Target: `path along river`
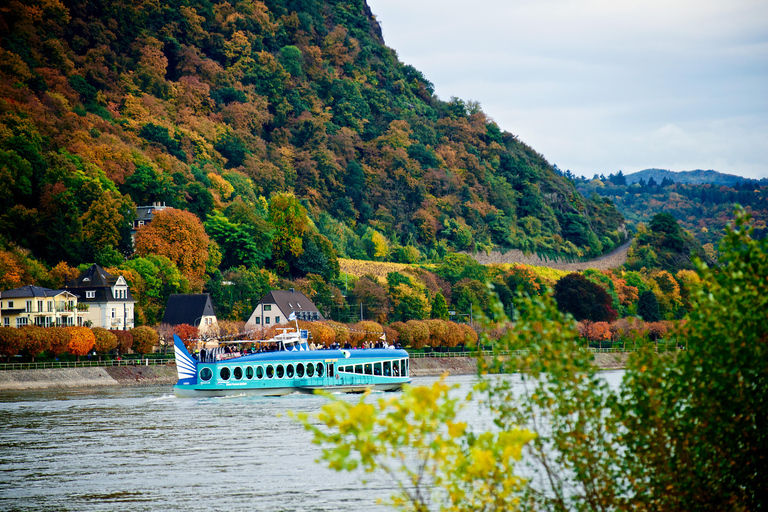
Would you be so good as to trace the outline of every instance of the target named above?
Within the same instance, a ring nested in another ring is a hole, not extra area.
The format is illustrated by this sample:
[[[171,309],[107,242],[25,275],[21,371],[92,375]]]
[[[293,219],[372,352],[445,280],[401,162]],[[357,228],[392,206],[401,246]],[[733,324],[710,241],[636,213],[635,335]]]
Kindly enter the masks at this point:
[[[0,510],[7,511],[255,511],[372,511],[389,509],[375,504],[377,498],[390,496],[393,487],[386,477],[368,477],[368,484],[361,484],[362,474],[336,473],[315,462],[321,450],[310,442],[310,435],[286,415],[287,411],[316,412],[326,399],[311,395],[292,395],[277,398],[249,397],[182,399],[173,396],[169,385],[144,387],[0,392]],[[487,428],[491,423],[474,403],[463,411],[464,419],[477,428]],[[460,385],[459,392],[469,391],[476,377],[467,375],[448,378],[450,382]],[[610,383],[617,386],[623,371],[603,372]],[[434,377],[414,378],[414,384],[430,384]],[[346,400],[358,400],[357,396],[343,395]]]

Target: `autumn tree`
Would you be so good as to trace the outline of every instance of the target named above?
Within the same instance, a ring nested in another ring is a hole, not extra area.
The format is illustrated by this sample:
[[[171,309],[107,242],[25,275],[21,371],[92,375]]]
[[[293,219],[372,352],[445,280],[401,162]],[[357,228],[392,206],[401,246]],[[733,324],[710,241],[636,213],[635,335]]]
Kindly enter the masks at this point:
[[[46,333],[49,339],[51,355],[59,356],[68,351],[68,346],[72,337],[72,333],[68,328],[62,327],[50,327],[46,329]]]
[[[92,331],[95,337],[95,344],[94,349],[99,355],[99,357],[106,354],[118,347],[118,339],[114,332],[100,327],[93,327]]]
[[[133,343],[133,338],[130,331],[126,330],[117,330],[113,332],[117,339],[117,343],[116,348],[119,354],[124,354],[128,352],[132,347]]]
[[[37,356],[50,349],[50,340],[45,329],[41,327],[28,325],[20,329],[21,333],[24,338],[24,347],[22,353],[30,357],[34,361]]]
[[[8,359],[20,353],[24,349],[25,337],[22,332],[18,329],[10,327],[0,327],[0,355],[1,355]]]
[[[150,353],[157,344],[159,340],[159,337],[156,331],[150,327],[146,326],[140,326],[129,330],[133,338],[133,351],[141,355]]]
[[[67,346],[67,352],[78,357],[78,362],[80,357],[89,354],[94,348],[96,339],[92,330],[86,327],[75,326],[66,328],[70,334],[70,339]]]
[[[196,349],[195,342],[199,336],[199,331],[197,327],[187,324],[180,324],[173,327],[172,333],[178,336],[182,341],[189,351],[193,351]]]
[[[200,279],[205,274],[210,240],[200,220],[192,213],[171,208],[167,208],[156,212],[151,223],[140,228],[136,233],[135,248],[137,253],[141,256],[158,255],[166,257],[178,267],[179,271],[187,277]]]
[[[352,295],[356,303],[362,304],[367,316],[378,321],[386,321],[389,314],[389,301],[386,289],[378,283],[374,276],[364,276],[356,281]]]

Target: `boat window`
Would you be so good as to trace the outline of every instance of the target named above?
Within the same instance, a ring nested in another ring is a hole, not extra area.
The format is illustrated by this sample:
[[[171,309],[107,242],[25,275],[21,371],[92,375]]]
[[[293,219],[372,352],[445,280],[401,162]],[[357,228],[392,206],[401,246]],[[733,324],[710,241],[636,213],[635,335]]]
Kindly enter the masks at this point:
[[[246,368],[246,378],[250,380],[251,379],[252,379],[254,375],[254,371],[253,367],[249,366],[247,367]]]
[[[400,366],[398,361],[395,361],[393,365],[393,375],[395,376],[399,376],[400,374]]]
[[[391,376],[391,362],[389,361],[387,361],[383,363],[383,366],[384,376]]]
[[[281,365],[277,365],[276,368],[276,378],[281,379],[284,377],[284,367]]]
[[[256,369],[256,376],[258,379],[262,379],[264,376],[264,371],[262,366],[257,366]]]
[[[317,363],[316,369],[318,378],[319,377],[322,377],[324,372],[324,367],[322,363]]]
[[[376,363],[374,363],[374,375],[382,375],[382,363],[378,362]]]
[[[286,367],[286,373],[288,378],[293,378],[294,374],[294,367],[292,364],[288,364]]]
[[[329,363],[327,372],[329,378],[333,378],[334,376],[334,365]]]
[[[298,363],[296,367],[296,375],[298,378],[302,378],[304,375],[304,366],[302,363]]]
[[[266,377],[270,379],[274,377],[274,369],[272,365],[268,365],[266,368]]]
[[[353,366],[349,365],[351,366],[346,366],[344,369],[344,371],[348,373],[354,373]]]
[[[230,376],[230,369],[227,367],[222,367],[220,371],[220,378],[223,380],[229,380]]]
[[[209,381],[212,377],[213,374],[210,368],[206,367],[205,367],[201,369],[200,373],[200,377],[202,381]]]
[[[362,374],[363,372],[363,368],[362,364],[355,366],[355,373]]]
[[[370,363],[366,363],[364,366],[364,373],[367,375],[372,375],[372,364]]]
[[[243,371],[241,367],[237,366],[239,367],[235,367],[233,371],[233,375],[236,380],[238,380],[242,379],[243,375]]]
[[[306,370],[307,377],[311,377],[310,378],[314,376],[314,367],[313,363],[308,363],[306,369]]]
[[[402,375],[404,376],[408,376],[409,372],[409,363],[407,359],[403,359],[401,362],[402,368]]]

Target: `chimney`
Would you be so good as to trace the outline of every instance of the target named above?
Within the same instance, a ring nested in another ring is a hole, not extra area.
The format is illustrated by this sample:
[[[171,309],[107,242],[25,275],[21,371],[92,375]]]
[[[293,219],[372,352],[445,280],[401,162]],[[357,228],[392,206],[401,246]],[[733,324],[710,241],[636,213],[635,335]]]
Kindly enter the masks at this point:
[[[290,292],[293,293],[295,293],[295,289],[294,288],[290,288]]]

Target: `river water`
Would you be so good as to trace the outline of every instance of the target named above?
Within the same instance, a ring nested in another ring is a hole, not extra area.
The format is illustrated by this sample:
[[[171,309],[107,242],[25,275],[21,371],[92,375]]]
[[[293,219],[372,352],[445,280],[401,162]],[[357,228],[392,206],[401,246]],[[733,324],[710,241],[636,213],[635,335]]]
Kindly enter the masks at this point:
[[[288,411],[313,413],[326,399],[312,395],[179,399],[172,394],[170,386],[33,391],[0,393],[0,511],[245,511],[357,511],[364,507],[367,511],[391,510],[375,502],[392,494],[392,483],[384,477],[369,477],[364,485],[362,473],[337,473],[315,462],[321,450],[310,442],[311,435],[287,416]],[[479,408],[470,404],[462,415],[476,428],[489,428],[491,418],[483,417]],[[458,392],[468,392],[475,381],[475,376],[456,376],[448,379],[459,386]],[[619,381],[621,372],[604,372],[610,381]],[[414,384],[431,384],[435,378],[416,378]],[[358,396],[342,395],[344,399],[357,400]]]

